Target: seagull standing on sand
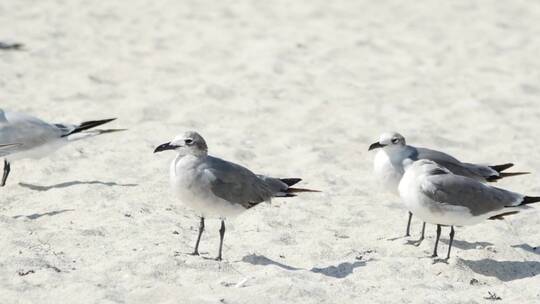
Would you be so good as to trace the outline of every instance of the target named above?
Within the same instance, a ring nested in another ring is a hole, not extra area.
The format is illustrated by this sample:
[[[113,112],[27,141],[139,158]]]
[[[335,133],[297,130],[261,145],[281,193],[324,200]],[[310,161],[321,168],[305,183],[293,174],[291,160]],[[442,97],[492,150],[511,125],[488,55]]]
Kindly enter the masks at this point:
[[[0,150],[0,156],[4,158],[4,170],[2,179],[0,186],[4,186],[9,175],[12,161],[27,158],[41,158],[49,154],[63,146],[71,142],[105,133],[121,131],[124,129],[92,130],[88,130],[114,120],[116,118],[93,121],[88,121],[77,125],[73,124],[51,124],[34,117],[22,113],[6,111],[0,109],[0,144],[17,143],[16,146],[8,149],[4,152]]]
[[[384,186],[394,193],[398,193],[398,185],[404,173],[404,163],[424,159],[431,160],[445,167],[455,174],[472,178],[481,182],[494,182],[505,177],[526,174],[529,172],[513,172],[511,173],[503,172],[514,165],[511,163],[491,166],[461,162],[457,159],[445,153],[439,151],[407,145],[405,139],[401,134],[394,132],[389,132],[381,135],[378,141],[370,145],[369,150],[379,149],[374,160],[374,170],[377,177],[382,181]],[[405,236],[410,236],[410,226],[413,213],[409,212],[409,214]],[[416,245],[420,244],[424,238],[425,228],[425,223],[423,223],[420,240],[416,241]]]
[[[426,222],[437,225],[437,234],[432,257],[437,257],[437,248],[441,232],[441,226],[451,226],[448,253],[445,260],[449,259],[454,236],[454,226],[474,225],[488,219],[501,219],[505,216],[517,213],[529,204],[540,202],[540,197],[527,196],[484,184],[476,179],[454,174],[448,169],[430,160],[419,160],[406,165],[406,170],[399,184],[399,192],[405,206],[416,216]]]
[[[289,187],[301,180],[297,178],[283,179],[274,178],[255,174],[248,169],[237,164],[208,155],[207,145],[203,137],[196,132],[189,132],[176,137],[170,142],[161,145],[156,148],[154,153],[169,150],[177,151],[177,156],[172,162],[170,168],[170,180],[172,188],[181,201],[201,214],[199,231],[193,255],[199,255],[198,247],[204,230],[205,217],[209,216],[221,218],[219,253],[216,260],[220,261],[222,257],[222,249],[225,230],[225,218],[235,217],[244,211],[274,197],[292,197],[298,192],[319,192],[314,190]]]

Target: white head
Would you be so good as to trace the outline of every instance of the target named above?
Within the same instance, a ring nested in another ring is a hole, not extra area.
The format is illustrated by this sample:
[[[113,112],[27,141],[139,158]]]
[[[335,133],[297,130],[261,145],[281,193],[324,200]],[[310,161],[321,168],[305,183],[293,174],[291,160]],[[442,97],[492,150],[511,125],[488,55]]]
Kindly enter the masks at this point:
[[[189,131],[181,135],[177,136],[170,142],[165,143],[157,147],[154,151],[155,153],[167,150],[175,150],[178,154],[182,156],[187,155],[199,156],[203,156],[207,155],[208,149],[207,145],[203,137],[198,133],[194,131]]]
[[[375,149],[382,148],[386,150],[389,150],[406,146],[406,142],[404,137],[400,134],[396,132],[386,132],[388,133],[384,133],[380,136],[378,141],[370,145],[369,149],[368,150],[370,151]]]

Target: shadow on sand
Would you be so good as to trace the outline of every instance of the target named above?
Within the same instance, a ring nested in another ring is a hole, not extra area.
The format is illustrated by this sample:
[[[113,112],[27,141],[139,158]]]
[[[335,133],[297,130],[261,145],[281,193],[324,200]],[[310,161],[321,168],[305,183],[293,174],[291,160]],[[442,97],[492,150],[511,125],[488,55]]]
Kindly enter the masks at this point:
[[[540,247],[538,246],[533,247],[528,244],[521,244],[517,245],[512,245],[511,247],[515,248],[519,248],[528,252],[535,253],[540,255]]]
[[[348,262],[341,263],[336,266],[330,266],[321,268],[315,267],[311,268],[309,271],[331,277],[338,278],[344,278],[353,273],[354,269],[366,265],[366,261],[357,261],[352,263]],[[269,265],[273,265],[289,271],[307,270],[305,269],[291,266],[278,262],[272,260],[264,256],[260,255],[251,254],[243,257],[241,261],[254,265],[261,265],[265,266]]]
[[[19,183],[20,186],[33,190],[38,191],[46,191],[57,188],[65,188],[77,185],[86,185],[95,184],[107,186],[112,187],[116,186],[127,187],[134,187],[139,184],[121,184],[114,182],[91,181],[72,181],[70,182],[66,182],[49,186],[43,186],[23,183]]]
[[[12,217],[15,219],[19,219],[17,218],[25,217],[31,220],[35,220],[40,218],[44,216],[53,216],[66,212],[70,212],[75,210],[73,209],[61,209],[63,210],[59,210],[42,213],[36,213],[29,215],[18,215]]]
[[[454,239],[452,247],[454,248],[458,248],[464,250],[468,250],[480,248],[484,248],[488,246],[492,246],[493,244],[494,243],[486,242],[473,242],[473,243],[461,240],[456,240]],[[446,239],[441,239],[441,242],[447,245],[449,241]]]
[[[484,259],[475,261],[462,260],[462,262],[474,272],[486,276],[495,277],[502,281],[506,282],[535,276],[540,274],[540,262],[532,261],[498,261],[490,259]]]

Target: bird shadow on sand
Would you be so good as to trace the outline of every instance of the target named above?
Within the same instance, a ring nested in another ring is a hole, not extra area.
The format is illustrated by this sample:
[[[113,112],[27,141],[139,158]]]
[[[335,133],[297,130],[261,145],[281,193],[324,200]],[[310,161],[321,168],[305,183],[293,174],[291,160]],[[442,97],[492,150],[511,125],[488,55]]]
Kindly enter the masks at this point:
[[[78,185],[90,185],[95,184],[107,186],[112,187],[116,186],[125,187],[134,187],[139,184],[124,184],[113,182],[91,181],[72,181],[70,182],[66,182],[53,185],[49,186],[45,186],[29,184],[25,183],[19,183],[20,186],[36,191],[46,191],[57,188],[65,188]]]
[[[493,243],[487,242],[469,242],[461,240],[454,240],[453,243],[452,247],[458,248],[464,250],[468,250],[482,248],[488,247],[493,245]],[[446,239],[442,239],[441,237],[441,242],[447,245],[448,245],[449,241]]]
[[[498,261],[490,259],[483,259],[475,261],[463,260],[461,261],[474,272],[486,276],[495,277],[502,281],[506,282],[526,278],[533,277],[540,274],[540,262],[532,261]]]
[[[521,244],[517,245],[512,245],[511,247],[515,248],[519,248],[528,252],[534,253],[540,255],[540,246],[537,246],[533,247],[528,244]]]
[[[29,215],[17,215],[12,217],[15,219],[21,218],[23,217],[27,218],[31,220],[35,220],[40,218],[44,216],[53,216],[66,212],[70,212],[75,210],[73,209],[61,209],[63,210],[59,210],[42,213],[36,213]]]
[[[321,268],[315,267],[309,269],[309,271],[331,277],[338,278],[344,278],[353,273],[354,269],[367,265],[365,261],[357,261],[352,263],[348,262],[341,263],[336,266],[330,266]],[[273,265],[289,271],[308,270],[306,269],[291,266],[275,261],[264,256],[260,255],[251,254],[243,257],[241,261],[254,265],[263,265],[261,266]]]

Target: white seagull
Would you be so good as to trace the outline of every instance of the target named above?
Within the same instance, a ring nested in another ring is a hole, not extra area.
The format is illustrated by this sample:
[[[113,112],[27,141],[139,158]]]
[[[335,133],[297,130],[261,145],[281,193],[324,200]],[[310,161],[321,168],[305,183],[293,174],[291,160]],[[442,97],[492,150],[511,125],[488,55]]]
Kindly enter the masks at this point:
[[[199,255],[199,245],[204,228],[205,217],[219,217],[221,221],[219,251],[216,260],[222,260],[222,249],[225,230],[225,218],[235,217],[244,211],[265,201],[270,201],[272,197],[288,197],[293,196],[298,192],[319,192],[315,190],[289,187],[297,183],[302,179],[297,178],[283,179],[269,177],[255,174],[243,166],[208,155],[207,145],[203,137],[196,132],[191,131],[176,137],[171,141],[157,147],[153,153],[169,150],[175,150],[177,155],[170,165],[170,182],[173,190],[183,203],[196,211],[201,215],[198,235],[194,250],[193,255]]]
[[[0,144],[17,143],[17,145],[4,151],[0,151],[0,156],[4,158],[4,170],[2,179],[0,186],[4,186],[9,175],[12,161],[27,158],[41,158],[49,154],[63,146],[71,142],[105,133],[121,131],[124,129],[92,130],[88,130],[95,127],[115,120],[115,118],[95,121],[87,121],[77,125],[73,124],[51,124],[43,121],[35,117],[22,113],[0,110]]]
[[[430,160],[419,160],[406,165],[406,170],[399,184],[399,194],[406,208],[425,222],[437,225],[437,234],[432,257],[437,257],[437,247],[441,231],[441,226],[451,226],[448,254],[445,260],[449,260],[454,234],[454,226],[474,225],[488,219],[501,219],[505,216],[517,213],[529,204],[540,202],[540,197],[534,197],[528,196],[487,185],[475,179],[454,174],[448,169]]]
[[[379,149],[374,160],[374,170],[376,175],[382,182],[385,187],[398,195],[398,185],[404,173],[404,163],[421,159],[432,160],[445,167],[455,174],[472,178],[482,182],[495,182],[500,179],[506,177],[527,174],[529,172],[513,172],[511,173],[503,172],[514,165],[511,163],[490,166],[478,164],[466,163],[460,161],[452,156],[440,151],[407,145],[405,139],[401,134],[394,132],[388,132],[381,135],[378,141],[370,145],[369,150]],[[405,236],[410,236],[410,226],[413,213],[409,212],[409,214]],[[421,236],[416,245],[420,244],[424,238],[425,227],[425,223],[423,223]]]

